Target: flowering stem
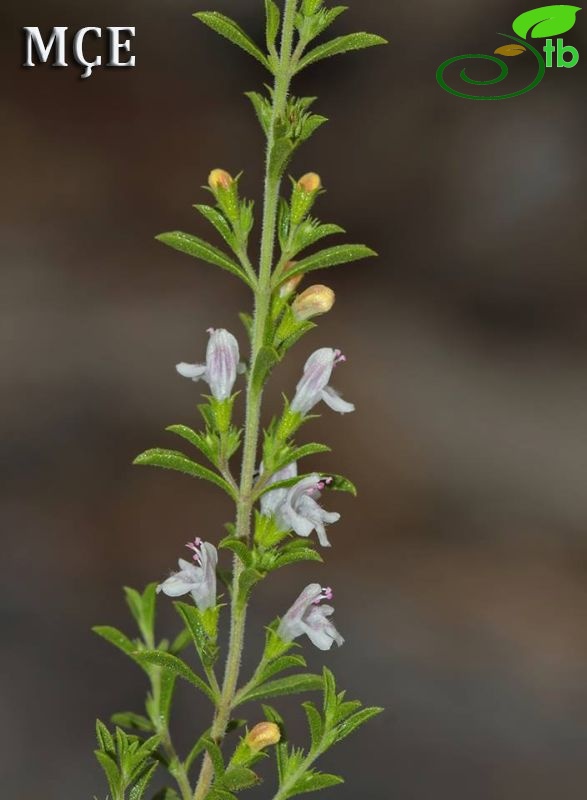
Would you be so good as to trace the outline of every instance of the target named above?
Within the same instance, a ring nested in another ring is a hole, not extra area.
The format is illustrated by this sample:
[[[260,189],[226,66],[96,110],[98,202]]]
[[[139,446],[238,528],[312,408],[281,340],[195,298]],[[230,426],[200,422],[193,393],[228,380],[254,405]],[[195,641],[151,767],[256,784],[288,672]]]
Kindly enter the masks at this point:
[[[236,516],[236,537],[249,541],[251,532],[251,517],[254,500],[253,487],[258,446],[263,388],[254,381],[254,368],[265,340],[265,334],[271,301],[271,286],[281,175],[274,173],[272,166],[275,144],[276,123],[284,113],[290,85],[293,76],[292,51],[298,0],[285,0],[280,59],[275,76],[272,116],[267,142],[263,221],[259,273],[255,291],[255,304],[250,365],[248,377],[246,414],[244,435],[243,458]],[[212,739],[218,743],[224,737],[234,703],[243,649],[246,615],[246,603],[241,603],[240,578],[244,569],[240,560],[235,556],[233,573],[230,641],[221,695],[211,732]],[[211,758],[206,753],[193,800],[205,800],[214,776],[214,770]]]

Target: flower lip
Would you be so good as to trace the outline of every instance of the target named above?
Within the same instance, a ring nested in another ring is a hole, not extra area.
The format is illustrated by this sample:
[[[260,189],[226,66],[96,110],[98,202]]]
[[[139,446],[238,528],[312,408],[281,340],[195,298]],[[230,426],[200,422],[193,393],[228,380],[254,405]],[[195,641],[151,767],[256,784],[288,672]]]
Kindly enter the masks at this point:
[[[334,593],[331,587],[326,587],[321,589],[321,592],[318,598],[313,601],[313,605],[318,605],[324,600],[332,601],[334,597]]]

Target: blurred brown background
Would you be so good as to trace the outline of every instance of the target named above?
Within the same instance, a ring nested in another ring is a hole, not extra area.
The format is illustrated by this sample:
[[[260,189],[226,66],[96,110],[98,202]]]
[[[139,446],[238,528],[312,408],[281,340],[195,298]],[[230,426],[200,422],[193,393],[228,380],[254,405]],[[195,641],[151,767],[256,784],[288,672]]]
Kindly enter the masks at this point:
[[[423,0],[419,3],[360,0],[337,28],[374,30],[391,38],[391,46],[308,69],[296,91],[321,96],[317,109],[333,120],[299,155],[293,171],[319,170],[330,192],[320,201],[319,214],[348,228],[350,241],[367,241],[382,258],[322,275],[339,294],[335,310],[275,375],[269,399],[293,388],[305,356],[318,345],[343,347],[350,363],[336,373],[336,384],[359,412],[343,419],[327,411],[305,436],[334,442],[336,453],[314,464],[350,475],[360,486],[359,500],[329,495],[327,505],[343,513],[326,568],[299,567],[261,587],[251,618],[252,639],[314,577],[336,587],[338,624],[348,644],[332,655],[309,654],[314,667],[327,662],[352,694],[387,707],[387,714],[326,758],[324,768],[343,771],[349,780],[336,797],[415,800],[545,800],[582,798],[587,774],[587,491],[587,412],[585,75],[587,16],[565,37],[585,58],[574,70],[550,70],[537,91],[500,103],[467,102],[440,91],[433,74],[441,60],[465,52],[493,52],[527,2]],[[3,795],[18,800],[84,800],[107,793],[92,756],[94,717],[141,707],[143,686],[134,666],[90,633],[92,623],[111,623],[130,629],[119,589],[165,576],[190,536],[219,537],[231,507],[213,488],[176,476],[132,468],[131,459],[145,447],[175,443],[162,429],[174,422],[194,423],[198,389],[173,373],[176,361],[200,359],[209,325],[230,327],[246,343],[234,315],[250,303],[246,292],[231,277],[154,243],[154,233],[177,228],[212,237],[190,206],[206,197],[200,188],[211,166],[244,171],[243,190],[258,199],[262,167],[262,138],[243,94],[266,80],[262,68],[192,20],[191,12],[208,7],[234,14],[258,39],[262,37],[261,0],[74,3],[70,0],[7,0],[2,5],[1,232],[2,254],[2,432],[4,476],[0,498],[3,537],[1,730]],[[78,68],[22,70],[22,25],[135,25],[137,68],[100,71],[81,82]],[[209,708],[185,693],[175,712],[182,742],[208,724]],[[511,86],[521,86],[526,62],[511,59]],[[491,65],[478,65],[476,75],[491,77]]]

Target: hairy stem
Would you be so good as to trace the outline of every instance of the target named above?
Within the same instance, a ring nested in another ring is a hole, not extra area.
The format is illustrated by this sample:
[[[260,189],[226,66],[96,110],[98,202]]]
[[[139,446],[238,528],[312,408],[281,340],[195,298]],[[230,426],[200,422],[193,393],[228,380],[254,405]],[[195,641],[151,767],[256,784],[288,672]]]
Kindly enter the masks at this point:
[[[252,494],[258,447],[263,389],[253,381],[255,363],[263,346],[271,301],[271,283],[281,176],[274,174],[271,168],[275,143],[275,125],[284,112],[292,76],[292,51],[298,0],[286,0],[283,23],[280,61],[275,77],[272,120],[269,130],[267,145],[262,235],[258,283],[255,292],[255,304],[250,365],[248,381],[242,469],[237,506],[236,536],[248,541],[250,537],[253,500]],[[225,735],[237,688],[243,649],[246,615],[246,604],[240,602],[240,580],[244,566],[235,556],[233,573],[230,641],[221,695],[211,733],[213,739],[219,743]],[[214,775],[214,768],[210,758],[206,753],[193,800],[204,800],[210,788]]]

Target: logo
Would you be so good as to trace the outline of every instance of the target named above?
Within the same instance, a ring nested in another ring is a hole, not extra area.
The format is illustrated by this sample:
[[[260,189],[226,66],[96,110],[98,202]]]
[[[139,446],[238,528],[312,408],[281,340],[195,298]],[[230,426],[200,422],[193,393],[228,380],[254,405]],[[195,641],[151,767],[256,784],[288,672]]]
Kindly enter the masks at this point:
[[[575,47],[565,45],[562,36],[574,27],[577,14],[582,8],[569,5],[553,5],[531,10],[520,15],[513,21],[513,35],[500,33],[499,35],[511,41],[495,49],[494,55],[480,54],[469,54],[453,57],[442,63],[437,70],[436,79],[442,89],[455,96],[471,100],[499,100],[513,98],[529,92],[540,84],[546,73],[546,69],[553,67],[570,69],[576,66],[579,61],[579,52]],[[464,83],[475,86],[492,86],[500,83],[508,77],[509,67],[502,57],[533,56],[537,63],[537,74],[529,85],[517,91],[496,95],[479,95],[457,90],[448,85],[445,78],[445,72],[451,65],[466,59],[480,59],[493,62],[499,67],[499,75],[489,80],[478,80],[468,76],[466,67],[461,70],[460,77]],[[528,41],[528,37],[546,40],[542,52]]]

